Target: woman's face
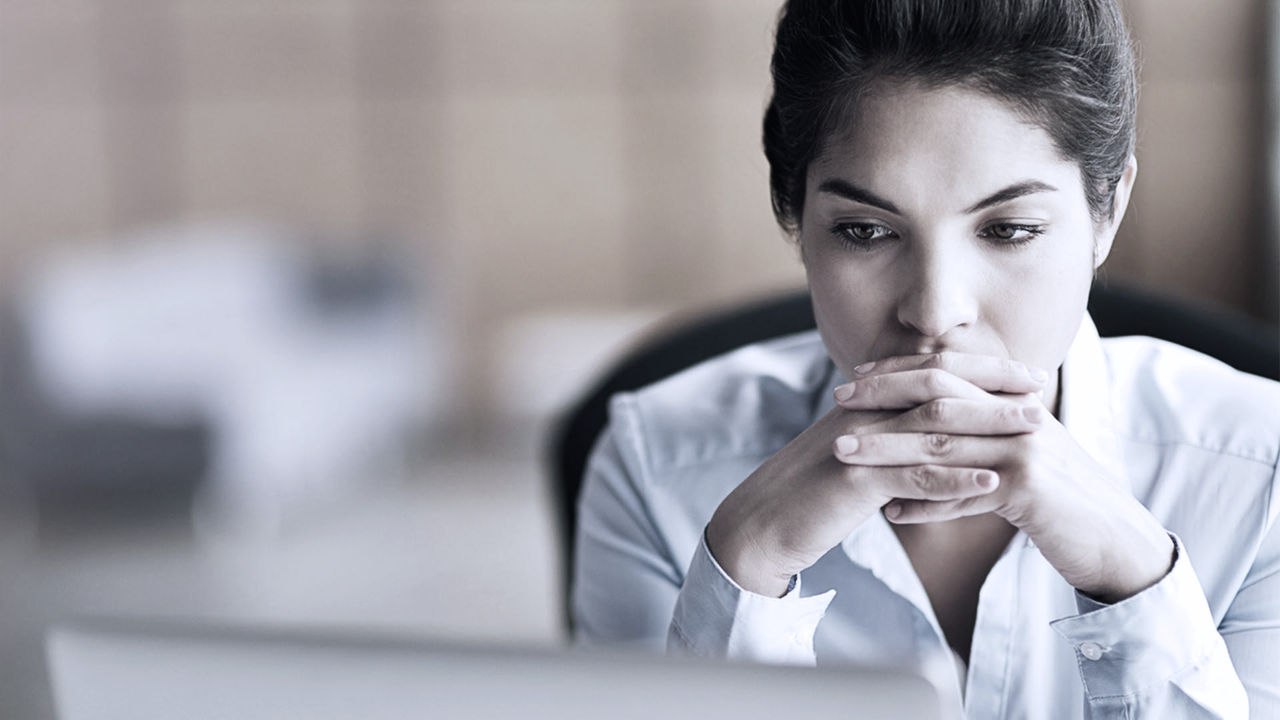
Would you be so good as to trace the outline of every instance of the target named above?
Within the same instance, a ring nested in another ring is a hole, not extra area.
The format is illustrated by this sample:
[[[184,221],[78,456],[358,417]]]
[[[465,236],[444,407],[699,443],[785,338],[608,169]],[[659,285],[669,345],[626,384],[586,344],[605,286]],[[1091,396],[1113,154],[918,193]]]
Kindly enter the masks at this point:
[[[845,131],[832,138],[808,169],[800,242],[819,329],[832,358],[846,378],[859,363],[886,357],[948,350],[1010,358],[1050,371],[1053,382],[1045,401],[1056,401],[1056,373],[1081,322],[1094,269],[1106,257],[1136,170],[1132,163],[1118,190],[1115,220],[1099,227],[1092,221],[1077,164],[1061,158],[1047,133],[1013,113],[1004,103],[980,92],[957,87],[928,88],[907,84],[880,87],[863,99]]]

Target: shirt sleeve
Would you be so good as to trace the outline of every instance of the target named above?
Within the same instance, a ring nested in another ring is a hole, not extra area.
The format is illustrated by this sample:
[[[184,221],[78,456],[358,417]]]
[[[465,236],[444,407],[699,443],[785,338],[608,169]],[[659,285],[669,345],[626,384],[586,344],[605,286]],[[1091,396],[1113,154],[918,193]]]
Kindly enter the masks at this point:
[[[653,519],[644,495],[644,455],[625,423],[612,423],[598,442],[589,461],[579,504],[572,602],[576,642],[634,646],[714,657],[789,664],[814,664],[813,635],[835,591],[814,597],[801,597],[800,581],[782,598],[767,598],[739,588],[721,569],[701,540],[686,573],[674,562],[674,554]]]
[[[726,574],[709,551],[704,537],[696,551],[677,601],[668,636],[668,649],[703,656],[729,658],[776,664],[815,666],[814,637],[818,625],[835,594],[833,590],[811,597],[802,597],[799,576],[782,598],[770,598],[743,589]]]
[[[1180,539],[1173,534],[1176,556],[1171,572],[1153,586],[1120,602],[1106,606],[1077,593],[1078,615],[1054,621],[1051,626],[1074,647],[1090,718],[1222,718],[1246,720],[1249,716],[1249,700],[1233,662],[1233,655],[1213,619],[1205,596]],[[1274,684],[1277,667],[1273,650],[1270,666],[1250,668],[1250,678],[1268,675]]]
[[[1280,484],[1280,472],[1273,481],[1268,513],[1269,529],[1261,543],[1249,571],[1234,598],[1219,628],[1240,679],[1248,695],[1250,710],[1253,718],[1280,718],[1280,533],[1275,518],[1280,511],[1280,499],[1274,495]]]
[[[641,470],[628,461],[627,443],[634,440],[612,423],[601,436],[589,459],[579,503],[571,602],[575,641],[581,644],[631,645],[662,651],[682,578],[647,510],[640,487]]]

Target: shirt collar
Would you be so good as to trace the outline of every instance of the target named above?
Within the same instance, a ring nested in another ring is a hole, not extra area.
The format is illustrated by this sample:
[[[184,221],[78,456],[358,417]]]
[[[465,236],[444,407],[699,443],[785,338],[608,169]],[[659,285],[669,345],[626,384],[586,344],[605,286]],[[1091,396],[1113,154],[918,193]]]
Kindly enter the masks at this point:
[[[1059,387],[1059,420],[1077,443],[1108,471],[1109,475],[1128,488],[1127,472],[1118,440],[1111,391],[1112,386],[1110,369],[1096,326],[1086,313],[1061,369]]]

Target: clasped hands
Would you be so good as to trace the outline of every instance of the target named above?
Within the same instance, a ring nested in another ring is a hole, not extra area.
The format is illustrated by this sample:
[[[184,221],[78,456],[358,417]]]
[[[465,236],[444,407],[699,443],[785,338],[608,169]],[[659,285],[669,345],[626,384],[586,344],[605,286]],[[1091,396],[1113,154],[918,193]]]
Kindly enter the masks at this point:
[[[1115,602],[1133,595],[1160,580],[1171,569],[1173,543],[1158,521],[1130,493],[1126,482],[1113,476],[1083,449],[1043,405],[1040,395],[1047,385],[1048,374],[1018,362],[990,356],[945,352],[883,359],[857,367],[849,383],[836,388],[836,407],[759,467],[722,502],[707,527],[708,544],[720,565],[742,588],[765,595],[781,596],[791,576],[807,568],[877,511],[894,523],[934,522],[994,512],[1028,535],[1049,563],[1076,589],[1102,602]]]

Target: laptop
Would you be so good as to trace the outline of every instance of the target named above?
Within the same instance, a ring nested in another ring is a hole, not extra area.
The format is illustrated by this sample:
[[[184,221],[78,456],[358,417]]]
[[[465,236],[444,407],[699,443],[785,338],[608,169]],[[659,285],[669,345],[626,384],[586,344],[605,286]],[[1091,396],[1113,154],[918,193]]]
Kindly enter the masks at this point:
[[[904,671],[861,668],[788,668],[559,648],[477,646],[397,637],[139,621],[79,621],[54,627],[47,636],[47,652],[58,718],[62,720],[202,720],[357,719],[364,720],[518,718],[565,720],[623,719],[704,720],[711,718],[847,717],[868,720],[911,718],[947,720],[936,688],[923,678]]]

